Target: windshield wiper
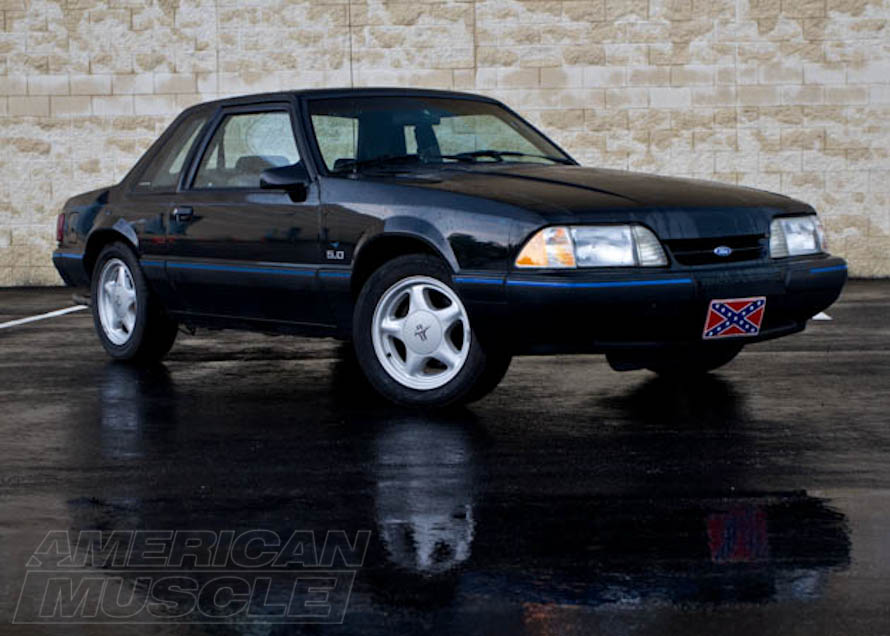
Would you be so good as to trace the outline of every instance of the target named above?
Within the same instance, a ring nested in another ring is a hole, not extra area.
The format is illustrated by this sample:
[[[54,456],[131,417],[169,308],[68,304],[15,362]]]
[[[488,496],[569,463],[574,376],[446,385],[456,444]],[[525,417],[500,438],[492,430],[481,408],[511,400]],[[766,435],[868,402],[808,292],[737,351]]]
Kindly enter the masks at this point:
[[[452,159],[464,162],[474,162],[478,158],[491,158],[502,163],[505,157],[527,157],[544,159],[567,165],[574,165],[573,161],[563,157],[527,153],[515,151],[503,151],[491,149],[464,152],[451,155],[442,155],[442,159]]]
[[[331,171],[335,173],[357,172],[363,169],[368,168],[388,166],[407,166],[413,164],[419,164],[421,159],[416,155],[386,155],[363,160],[350,160]]]
[[[416,154],[408,154],[404,155],[386,155],[363,160],[349,160],[331,171],[338,174],[349,172],[358,172],[365,169],[390,166],[399,168],[441,165],[440,161],[426,161]],[[503,151],[489,149],[464,152],[451,155],[436,155],[435,159],[446,159],[455,160],[462,163],[477,163],[477,158],[491,158],[503,163],[505,157],[528,157],[544,159],[567,165],[574,165],[574,162],[566,158],[554,156],[533,154],[514,151]]]

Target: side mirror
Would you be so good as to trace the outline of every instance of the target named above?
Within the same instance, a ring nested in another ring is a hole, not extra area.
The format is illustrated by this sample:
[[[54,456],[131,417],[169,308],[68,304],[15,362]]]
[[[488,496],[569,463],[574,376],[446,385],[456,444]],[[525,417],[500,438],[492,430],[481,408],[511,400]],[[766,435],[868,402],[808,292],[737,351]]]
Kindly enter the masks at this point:
[[[308,172],[301,162],[296,164],[266,169],[260,174],[260,185],[261,189],[282,190],[288,192],[293,200],[305,200],[310,179]]]

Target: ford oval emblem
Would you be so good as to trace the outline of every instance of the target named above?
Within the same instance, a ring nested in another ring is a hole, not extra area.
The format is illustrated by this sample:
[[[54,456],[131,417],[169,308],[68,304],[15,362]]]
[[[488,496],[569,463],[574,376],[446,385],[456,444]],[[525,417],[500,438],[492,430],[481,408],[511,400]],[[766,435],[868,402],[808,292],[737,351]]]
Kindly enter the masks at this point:
[[[727,257],[731,255],[733,251],[730,247],[723,245],[717,247],[713,250],[714,254],[721,257]]]

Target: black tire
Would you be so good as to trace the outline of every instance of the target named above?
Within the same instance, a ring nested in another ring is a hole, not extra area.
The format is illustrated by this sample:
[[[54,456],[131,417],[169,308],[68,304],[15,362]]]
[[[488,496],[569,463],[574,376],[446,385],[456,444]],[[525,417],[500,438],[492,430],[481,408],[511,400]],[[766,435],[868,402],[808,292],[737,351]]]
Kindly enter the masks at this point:
[[[411,388],[397,381],[384,369],[375,352],[372,334],[374,313],[380,300],[389,289],[401,280],[414,276],[424,276],[437,279],[457,294],[451,279],[451,271],[441,260],[431,255],[413,254],[398,257],[386,263],[371,275],[362,288],[355,306],[353,325],[353,343],[360,366],[372,387],[385,398],[397,404],[414,407],[434,407],[455,406],[479,399],[495,388],[509,366],[509,357],[498,353],[496,347],[487,347],[470,325],[470,343],[466,359],[462,367],[452,379],[440,387],[424,390]]]
[[[482,375],[470,392],[464,401],[465,404],[477,401],[485,397],[497,387],[503,379],[507,372],[512,361],[512,355],[499,350],[492,350],[487,356],[486,365]]]
[[[721,367],[729,363],[739,354],[744,346],[740,344],[715,344],[711,345],[702,345],[679,350],[673,350],[660,353],[656,360],[647,364],[646,368],[662,376],[679,377],[700,375]]]
[[[108,354],[114,359],[142,364],[150,364],[162,360],[173,346],[178,330],[178,325],[166,313],[160,302],[150,289],[132,249],[120,242],[113,242],[103,248],[93,268],[91,290],[91,308],[95,329],[100,341]],[[112,259],[118,259],[127,265],[136,295],[136,319],[128,340],[121,344],[115,344],[106,334],[100,318],[99,301],[99,281],[105,265]]]

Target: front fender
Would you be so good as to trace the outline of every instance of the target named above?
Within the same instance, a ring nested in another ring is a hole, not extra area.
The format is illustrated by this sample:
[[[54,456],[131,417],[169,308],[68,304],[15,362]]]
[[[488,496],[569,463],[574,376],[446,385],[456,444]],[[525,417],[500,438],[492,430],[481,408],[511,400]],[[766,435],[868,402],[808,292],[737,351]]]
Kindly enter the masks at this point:
[[[369,236],[358,245],[356,251],[356,257],[358,257],[363,247],[382,235],[391,236],[398,236],[415,239],[426,244],[443,258],[454,272],[458,271],[460,267],[451,246],[438,228],[428,221],[420,218],[408,216],[394,216],[385,219],[381,234],[376,236]]]

